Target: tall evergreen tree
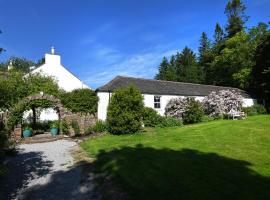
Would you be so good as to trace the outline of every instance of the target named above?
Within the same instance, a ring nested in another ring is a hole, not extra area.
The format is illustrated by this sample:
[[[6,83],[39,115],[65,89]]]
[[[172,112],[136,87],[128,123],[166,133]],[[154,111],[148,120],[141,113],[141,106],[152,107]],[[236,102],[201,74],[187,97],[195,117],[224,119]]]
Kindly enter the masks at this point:
[[[201,82],[202,72],[201,68],[198,66],[195,53],[190,49],[187,47],[185,47],[182,51],[179,56],[179,60],[180,70],[178,70],[178,75],[177,73],[178,81],[185,82],[199,83]]]
[[[229,0],[229,1],[226,6],[225,10],[225,14],[227,15],[228,20],[226,28],[227,33],[227,37],[231,38],[232,37],[237,33],[243,30],[244,29],[244,25],[248,18],[245,14],[246,7],[241,0]]]
[[[163,57],[162,61],[159,67],[158,74],[156,74],[155,79],[160,80],[166,80],[166,75],[169,65],[169,63],[166,57]]]
[[[224,39],[224,33],[222,27],[218,24],[220,23],[216,23],[215,30],[214,39],[214,43],[217,45],[221,44]]]
[[[200,78],[203,82],[204,83],[206,83],[206,80],[204,79],[207,79],[209,72],[209,68],[211,61],[212,63],[213,57],[211,49],[211,42],[208,38],[206,33],[204,31],[201,36],[199,50],[199,66],[203,72]]]

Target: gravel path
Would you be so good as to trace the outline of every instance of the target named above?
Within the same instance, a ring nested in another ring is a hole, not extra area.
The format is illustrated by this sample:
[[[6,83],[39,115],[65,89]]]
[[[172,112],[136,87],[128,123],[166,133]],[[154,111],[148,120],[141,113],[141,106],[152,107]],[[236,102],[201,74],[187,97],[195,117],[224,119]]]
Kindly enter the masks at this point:
[[[19,153],[13,157],[9,157],[6,161],[9,168],[9,172],[4,180],[0,181],[1,191],[0,199],[22,199],[33,200],[31,199],[40,200],[69,200],[74,199],[78,200],[97,199],[93,193],[94,184],[92,183],[90,178],[87,179],[83,174],[83,166],[75,163],[71,153],[72,150],[78,148],[76,142],[65,140],[59,140],[53,142],[34,144],[25,144],[19,145]]]

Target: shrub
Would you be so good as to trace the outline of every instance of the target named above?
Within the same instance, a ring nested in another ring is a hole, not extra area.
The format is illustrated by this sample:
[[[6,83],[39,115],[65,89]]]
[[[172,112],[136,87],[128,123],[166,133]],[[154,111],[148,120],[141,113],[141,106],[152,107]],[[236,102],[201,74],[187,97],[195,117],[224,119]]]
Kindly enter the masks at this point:
[[[69,134],[69,125],[67,121],[65,120],[67,119],[63,119],[61,122],[60,126],[61,126],[62,133],[66,135]]]
[[[178,118],[176,119],[182,120],[184,112],[185,112],[187,104],[187,99],[185,98],[172,98],[168,103],[165,108],[165,115],[171,117]]]
[[[209,116],[205,115],[203,115],[201,121],[204,122],[209,122],[215,120],[215,119]]]
[[[160,123],[156,126],[161,127],[171,127],[182,126],[183,124],[181,120],[171,117],[168,117],[164,116],[166,117],[161,117],[161,119]]]
[[[262,105],[260,104],[254,104],[253,106],[249,107],[247,107],[243,108],[243,111],[249,116],[251,116],[261,114],[266,114],[267,112],[266,108]]]
[[[149,127],[154,127],[159,124],[160,124],[160,123],[162,119],[161,119],[162,117],[158,114],[156,110],[153,109],[148,107],[144,107],[142,116],[143,120],[144,126]]]
[[[99,133],[107,131],[108,127],[107,128],[107,123],[105,121],[99,120],[92,126],[91,126],[87,129],[86,133],[89,134],[93,132],[99,132]]]
[[[143,98],[139,90],[134,86],[129,86],[127,87],[121,88],[115,91],[115,92],[112,96],[108,108],[107,120],[108,126],[108,131],[113,134],[119,134],[134,133],[140,130],[140,129],[142,125],[141,119],[144,105],[143,104]]]
[[[72,120],[71,125],[71,126],[73,129],[75,133],[75,135],[80,135],[80,128],[78,122],[76,120]]]
[[[183,120],[184,124],[188,124],[197,123],[202,121],[202,118],[204,114],[201,103],[193,98],[187,98],[187,104],[185,110],[185,112],[183,114]]]
[[[4,123],[0,121],[0,158],[1,156],[1,149],[2,149],[8,146],[8,132],[6,128],[5,127]]]
[[[236,111],[240,111],[242,110],[243,98],[239,93],[233,90],[223,90],[216,92],[214,91],[204,98],[203,103],[203,107],[205,114],[211,117],[215,118],[219,118],[230,111],[232,109]]]
[[[60,98],[61,98],[61,101],[64,106],[70,109],[74,112],[90,113],[93,114],[97,112],[98,97],[94,91],[89,89],[76,89],[72,91],[67,93],[62,94]]]

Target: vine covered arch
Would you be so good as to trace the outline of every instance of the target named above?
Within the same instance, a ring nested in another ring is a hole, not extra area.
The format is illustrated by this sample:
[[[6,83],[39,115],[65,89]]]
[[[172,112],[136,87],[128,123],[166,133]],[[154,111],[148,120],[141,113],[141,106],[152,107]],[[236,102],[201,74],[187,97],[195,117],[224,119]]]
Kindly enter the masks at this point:
[[[80,134],[84,133],[84,132],[88,126],[93,125],[96,121],[96,115],[89,114],[75,113],[63,106],[60,99],[52,95],[44,93],[45,92],[40,92],[40,93],[29,96],[21,100],[11,109],[7,115],[7,124],[10,130],[14,130],[15,135],[20,135],[15,133],[15,128],[17,127],[21,127],[23,116],[24,111],[27,110],[31,109],[32,106],[44,108],[53,108],[58,113],[58,117],[60,122],[64,120],[71,124],[72,121],[76,120],[78,123],[81,129],[80,130]],[[69,134],[74,135],[75,134],[73,129],[70,126],[69,130]],[[62,133],[61,126],[59,127],[60,133],[61,134]]]

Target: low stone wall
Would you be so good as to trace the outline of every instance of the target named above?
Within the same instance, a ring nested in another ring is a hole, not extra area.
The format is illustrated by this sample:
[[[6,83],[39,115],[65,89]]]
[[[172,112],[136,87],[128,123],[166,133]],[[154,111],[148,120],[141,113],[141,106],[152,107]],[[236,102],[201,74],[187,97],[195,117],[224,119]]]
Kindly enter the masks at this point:
[[[91,114],[74,113],[70,113],[65,115],[62,118],[66,120],[69,125],[70,129],[70,134],[71,136],[75,135],[75,133],[71,126],[72,121],[77,121],[80,129],[80,134],[84,134],[88,127],[94,125],[96,123],[97,119],[96,113],[95,115]]]

